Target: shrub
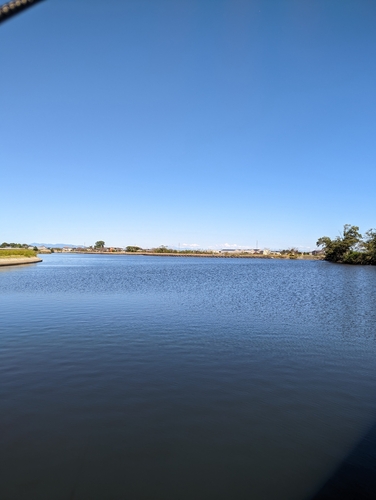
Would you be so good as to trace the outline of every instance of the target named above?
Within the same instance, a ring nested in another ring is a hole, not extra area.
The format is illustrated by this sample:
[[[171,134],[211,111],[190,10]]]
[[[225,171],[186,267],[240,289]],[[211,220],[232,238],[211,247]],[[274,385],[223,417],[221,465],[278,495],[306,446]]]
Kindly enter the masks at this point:
[[[0,249],[0,258],[17,257],[35,257],[37,253],[33,250],[25,249],[11,249],[3,250],[5,249]]]

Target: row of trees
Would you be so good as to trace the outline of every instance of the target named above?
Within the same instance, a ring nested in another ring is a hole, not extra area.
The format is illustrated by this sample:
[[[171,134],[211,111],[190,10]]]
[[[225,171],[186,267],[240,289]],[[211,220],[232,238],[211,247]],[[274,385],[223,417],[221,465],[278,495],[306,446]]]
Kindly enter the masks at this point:
[[[16,243],[11,243],[3,242],[0,246],[0,248],[26,248],[24,249],[28,248],[29,245],[25,243],[24,244]]]
[[[164,245],[159,246],[159,247],[147,250],[150,252],[159,253],[192,254],[207,253],[211,253],[210,251],[198,250],[178,250],[170,248]],[[123,249],[127,252],[136,252],[144,250],[138,246],[132,245],[128,246]],[[102,240],[98,240],[100,241],[95,242],[94,247],[95,250],[103,250],[105,247],[105,242]]]
[[[103,250],[105,247],[105,241],[101,240],[98,240],[94,245],[94,249],[99,250]],[[136,252],[140,250],[142,250],[142,248],[137,246],[127,246],[125,249],[126,252]]]
[[[347,223],[344,227],[342,235],[338,236],[333,240],[326,236],[319,238],[316,245],[323,248],[325,252],[325,260],[332,262],[351,264],[376,265],[376,231],[371,229],[365,233],[364,237],[360,234],[358,226],[352,226]]]

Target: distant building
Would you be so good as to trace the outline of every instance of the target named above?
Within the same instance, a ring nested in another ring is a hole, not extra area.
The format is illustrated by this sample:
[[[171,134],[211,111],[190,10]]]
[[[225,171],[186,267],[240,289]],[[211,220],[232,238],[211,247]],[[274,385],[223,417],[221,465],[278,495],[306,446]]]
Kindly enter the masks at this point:
[[[44,246],[40,246],[36,248],[38,248],[38,253],[43,254],[50,254],[51,252],[51,250]]]
[[[325,255],[325,251],[321,249],[317,250],[312,251],[312,255],[320,256],[321,255]]]

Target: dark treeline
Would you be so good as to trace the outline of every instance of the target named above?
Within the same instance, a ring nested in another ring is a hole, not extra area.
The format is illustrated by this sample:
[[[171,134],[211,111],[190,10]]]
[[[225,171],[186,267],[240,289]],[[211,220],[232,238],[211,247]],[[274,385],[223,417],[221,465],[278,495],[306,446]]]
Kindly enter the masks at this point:
[[[0,246],[0,248],[28,248],[29,246],[28,244],[24,243],[25,244],[15,243],[11,243],[3,242]]]
[[[325,251],[325,260],[332,262],[351,264],[376,265],[376,231],[371,229],[365,233],[364,238],[359,232],[359,227],[345,224],[342,235],[337,237],[333,240],[326,236],[319,238],[317,242],[317,246],[322,247]]]

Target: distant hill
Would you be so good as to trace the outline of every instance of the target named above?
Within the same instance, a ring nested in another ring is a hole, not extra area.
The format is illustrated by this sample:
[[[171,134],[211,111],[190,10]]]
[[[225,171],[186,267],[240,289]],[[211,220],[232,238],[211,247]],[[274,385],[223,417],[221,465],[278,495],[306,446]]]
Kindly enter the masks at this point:
[[[54,244],[48,243],[38,243],[32,242],[34,243],[30,243],[30,246],[35,246],[37,247],[44,246],[48,248],[60,248],[67,247],[74,248],[82,245],[65,244],[61,243]]]

